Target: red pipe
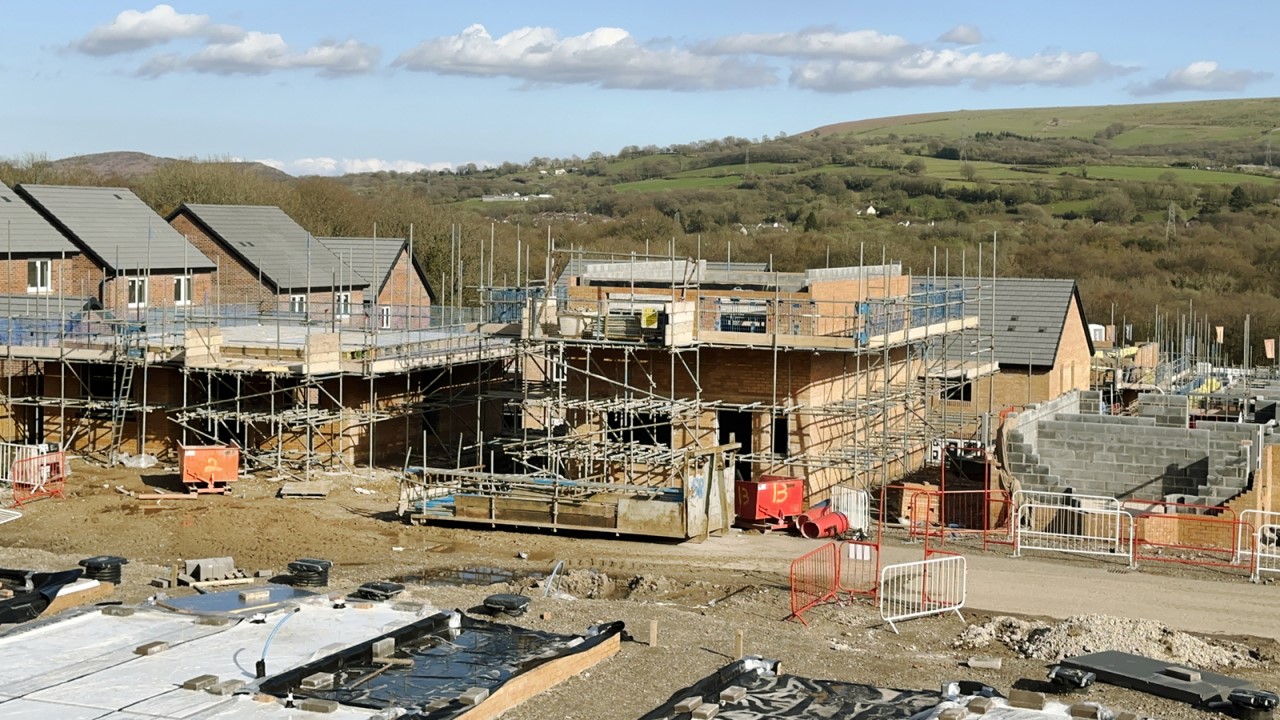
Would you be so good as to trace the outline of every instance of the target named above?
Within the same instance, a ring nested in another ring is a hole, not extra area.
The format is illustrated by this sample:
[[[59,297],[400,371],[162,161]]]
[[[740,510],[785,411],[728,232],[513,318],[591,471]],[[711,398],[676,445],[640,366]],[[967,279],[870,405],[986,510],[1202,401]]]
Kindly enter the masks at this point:
[[[803,513],[796,517],[795,524],[795,528],[801,528],[806,524],[831,513],[832,511],[829,504],[823,504],[821,505],[813,506]]]
[[[849,527],[849,520],[845,514],[837,512],[830,512],[815,518],[810,519],[799,526],[802,537],[812,539],[837,536],[847,531]]]

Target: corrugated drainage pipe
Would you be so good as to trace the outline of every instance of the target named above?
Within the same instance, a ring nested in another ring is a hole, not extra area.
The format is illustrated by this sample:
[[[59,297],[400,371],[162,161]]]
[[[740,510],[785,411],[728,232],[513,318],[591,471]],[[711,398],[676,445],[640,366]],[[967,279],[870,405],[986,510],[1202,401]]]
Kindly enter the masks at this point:
[[[831,512],[815,518],[811,518],[800,526],[801,535],[806,538],[815,539],[838,536],[849,529],[849,521],[845,513]]]

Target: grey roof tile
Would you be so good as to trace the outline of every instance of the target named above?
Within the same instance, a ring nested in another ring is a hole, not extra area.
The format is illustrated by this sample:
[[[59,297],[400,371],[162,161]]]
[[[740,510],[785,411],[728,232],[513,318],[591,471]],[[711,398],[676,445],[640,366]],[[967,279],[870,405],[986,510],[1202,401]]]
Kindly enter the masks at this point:
[[[62,228],[80,248],[95,258],[109,270],[120,272],[139,270],[208,270],[214,267],[213,263],[127,188],[63,186],[20,184],[14,190],[26,198],[52,222]]]
[[[406,241],[402,238],[378,238],[322,237],[317,239],[337,256],[370,285],[381,288],[401,252],[406,246]]]
[[[277,206],[260,206],[199,204],[184,204],[169,215],[170,219],[184,212],[207,230],[230,251],[241,258],[273,285],[282,290],[342,287],[365,288],[370,284],[363,275],[357,274],[326,246],[314,238]]]
[[[984,291],[978,302],[982,331],[994,338],[994,354],[1000,365],[1053,367],[1071,303],[1078,300],[1076,281],[1069,279],[998,278]],[[1081,329],[1088,336],[1087,325]],[[1081,307],[1081,322],[1085,322]]]
[[[79,252],[78,248],[34,209],[25,200],[4,184],[0,182],[0,253],[18,253],[57,256],[61,253],[72,254]]]

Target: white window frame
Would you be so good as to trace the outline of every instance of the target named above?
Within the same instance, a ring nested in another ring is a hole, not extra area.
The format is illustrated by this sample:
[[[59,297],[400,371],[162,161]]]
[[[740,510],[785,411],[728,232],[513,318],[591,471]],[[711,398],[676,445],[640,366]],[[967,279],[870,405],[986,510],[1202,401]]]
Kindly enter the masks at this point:
[[[173,302],[175,306],[186,306],[192,304],[193,275],[174,275],[173,295],[174,293]]]
[[[28,279],[27,292],[32,293],[47,293],[52,291],[52,261],[49,259],[32,259],[28,261]],[[35,271],[35,285],[32,284],[33,268]]]
[[[350,316],[351,308],[351,292],[336,292],[334,295],[334,313],[337,318],[341,319],[345,319]]]
[[[308,309],[308,296],[304,294],[291,294],[289,301],[289,310],[293,313],[300,313],[305,314]]]
[[[126,278],[126,293],[127,307],[132,308],[142,308],[147,307],[149,298],[149,282],[147,277],[135,277]]]
[[[391,329],[392,317],[392,306],[388,305],[379,306],[379,329]]]

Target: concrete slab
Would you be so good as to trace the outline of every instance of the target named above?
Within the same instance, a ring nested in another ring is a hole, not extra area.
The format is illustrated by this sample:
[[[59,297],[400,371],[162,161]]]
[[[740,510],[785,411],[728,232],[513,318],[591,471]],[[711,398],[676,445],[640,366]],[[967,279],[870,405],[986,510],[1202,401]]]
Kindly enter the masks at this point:
[[[1100,681],[1199,706],[1214,701],[1225,700],[1232,689],[1254,687],[1251,682],[1206,671],[1198,671],[1198,680],[1181,680],[1191,668],[1147,657],[1116,651],[1107,651],[1064,659],[1060,665],[1094,672]]]

